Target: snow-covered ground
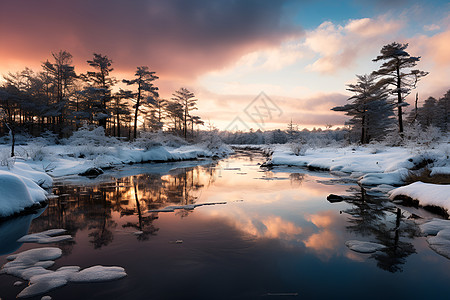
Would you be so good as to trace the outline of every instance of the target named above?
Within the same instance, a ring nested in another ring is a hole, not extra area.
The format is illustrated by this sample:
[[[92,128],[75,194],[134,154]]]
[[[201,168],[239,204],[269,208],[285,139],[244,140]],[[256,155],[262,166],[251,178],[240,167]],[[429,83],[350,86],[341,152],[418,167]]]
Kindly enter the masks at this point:
[[[436,205],[448,210],[450,206],[450,185],[444,185],[416,183],[406,187],[401,187],[394,190],[394,186],[402,186],[406,177],[415,172],[421,172],[424,166],[431,171],[431,175],[443,174],[450,175],[450,145],[446,142],[429,149],[418,148],[414,149],[409,148],[377,146],[351,146],[339,148],[331,148],[308,149],[299,152],[303,155],[295,155],[291,145],[274,145],[271,158],[267,161],[266,165],[282,165],[306,167],[311,169],[326,170],[334,172],[345,173],[354,178],[361,184],[366,186],[371,190],[385,192],[392,191],[391,198],[401,194],[419,201],[419,205]]]

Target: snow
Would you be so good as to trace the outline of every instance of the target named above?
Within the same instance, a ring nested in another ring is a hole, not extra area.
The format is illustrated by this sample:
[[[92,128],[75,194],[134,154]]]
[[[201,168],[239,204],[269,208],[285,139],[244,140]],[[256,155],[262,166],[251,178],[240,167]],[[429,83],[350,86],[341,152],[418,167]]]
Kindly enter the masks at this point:
[[[75,282],[96,282],[109,281],[119,279],[124,277],[127,275],[123,267],[112,267],[96,266],[92,266],[94,267],[87,268],[83,270],[78,272],[71,276],[70,281]]]
[[[396,197],[401,195],[406,196],[419,201],[420,206],[438,206],[450,211],[450,185],[444,185],[424,183],[419,181],[405,186],[401,187],[395,189],[390,192],[390,199],[394,199]]]
[[[373,145],[353,147],[351,146],[339,148],[329,147],[313,149],[309,149],[302,155],[297,156],[285,145],[278,145],[274,146],[273,153],[270,160],[266,163],[270,165],[283,165],[305,167],[309,168],[360,175],[359,182],[364,185],[378,185],[382,184],[395,185],[402,185],[410,170],[423,161],[429,160],[432,161],[428,166],[432,174],[450,174],[450,161],[448,157],[449,148],[445,143],[432,149],[412,149],[400,147],[372,146]]]
[[[0,217],[4,217],[10,215],[21,212],[26,208],[31,206],[38,202],[46,200],[46,192],[31,180],[21,176],[13,174],[13,173],[1,170],[0,173]]]
[[[365,253],[372,253],[383,249],[387,247],[383,245],[377,243],[362,241],[354,240],[350,240],[345,243],[348,248],[356,252]]]
[[[32,144],[18,148],[17,152],[26,153],[17,156],[15,160],[8,159],[8,165],[2,161],[0,168],[0,192],[2,196],[0,200],[0,217],[5,217],[22,212],[25,208],[32,207],[35,203],[47,200],[48,193],[43,188],[51,188],[53,180],[51,176],[57,177],[80,174],[91,168],[105,168],[134,163],[155,162],[169,162],[191,160],[208,157],[224,157],[232,152],[231,148],[219,143],[210,144],[184,145],[173,147],[158,145],[147,148],[138,148],[134,144],[114,142],[106,137],[97,136],[94,132],[89,131],[93,140],[91,141],[79,134],[64,145],[55,145],[39,146]],[[0,145],[0,151],[8,150],[6,145]]]
[[[32,249],[13,255],[6,257],[10,261],[4,265],[0,271],[0,273],[9,274],[29,281],[29,285],[22,290],[17,296],[18,298],[25,297],[29,297],[45,293],[51,290],[65,285],[70,282],[100,282],[114,280],[122,278],[127,275],[124,269],[120,267],[93,266],[82,270],[79,266],[67,266],[61,267],[55,271],[46,269],[53,265],[55,259],[61,257],[62,253],[61,249],[52,247],[46,247],[44,248]],[[58,230],[53,231],[58,233]]]
[[[69,235],[61,235],[58,234],[65,233],[67,231],[64,229],[52,229],[43,232],[31,234],[26,235],[17,240],[18,242],[23,243],[36,243],[43,244],[54,243],[62,241],[64,241],[72,239],[73,238]],[[56,235],[60,236],[54,236]]]
[[[428,236],[427,240],[431,248],[438,253],[446,258],[450,259],[450,220],[433,219],[419,226],[424,236]]]

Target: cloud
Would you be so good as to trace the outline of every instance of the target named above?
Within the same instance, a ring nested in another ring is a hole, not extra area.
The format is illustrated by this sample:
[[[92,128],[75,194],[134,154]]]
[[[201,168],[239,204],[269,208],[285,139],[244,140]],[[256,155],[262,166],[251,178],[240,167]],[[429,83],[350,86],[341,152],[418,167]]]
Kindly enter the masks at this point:
[[[427,31],[433,31],[440,30],[441,27],[439,25],[435,24],[430,24],[428,25],[424,25],[424,30]]]
[[[375,48],[377,49],[403,26],[402,22],[397,20],[390,20],[384,15],[374,19],[367,18],[351,20],[344,26],[337,25],[329,21],[322,23],[319,27],[314,30],[307,32],[304,45],[319,56],[314,62],[306,66],[306,70],[317,72],[324,74],[332,74],[343,68],[347,69],[353,67],[359,57],[363,54]]]
[[[147,65],[161,75],[189,79],[193,79],[204,72],[225,66],[245,54],[264,47],[272,47],[291,37],[301,34],[301,29],[284,16],[283,7],[286,1],[262,1],[254,0],[244,1],[194,0],[190,1],[178,0],[159,1],[149,0],[122,1],[118,0],[90,0],[67,1],[45,0],[39,1],[26,0],[22,1],[3,1],[0,5],[0,33],[3,45],[9,46],[0,48],[0,56],[8,58],[8,65],[3,63],[0,68],[8,66],[37,64],[50,56],[51,51],[67,50],[74,55],[75,63],[86,65],[85,61],[91,58],[93,52],[107,54],[113,61],[116,69],[131,71],[140,65]]]

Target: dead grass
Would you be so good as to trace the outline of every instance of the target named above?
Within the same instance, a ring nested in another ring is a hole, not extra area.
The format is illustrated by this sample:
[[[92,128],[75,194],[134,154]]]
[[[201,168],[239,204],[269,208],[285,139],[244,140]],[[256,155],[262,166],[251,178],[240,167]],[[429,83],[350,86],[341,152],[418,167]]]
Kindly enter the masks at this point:
[[[431,177],[431,172],[432,171],[427,168],[426,168],[416,171],[411,171],[405,180],[405,184],[410,184],[414,182],[420,181],[425,183],[442,184],[450,184],[450,174],[436,174],[432,176]]]

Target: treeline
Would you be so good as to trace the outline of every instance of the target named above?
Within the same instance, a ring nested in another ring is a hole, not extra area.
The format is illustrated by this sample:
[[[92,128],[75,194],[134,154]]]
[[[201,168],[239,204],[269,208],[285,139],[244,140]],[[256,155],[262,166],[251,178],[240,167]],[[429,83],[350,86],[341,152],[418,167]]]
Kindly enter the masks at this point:
[[[264,144],[277,144],[294,143],[307,144],[314,147],[319,147],[324,146],[338,142],[348,141],[351,137],[348,128],[337,128],[334,130],[329,129],[323,130],[319,128],[311,130],[305,129],[299,130],[297,125],[290,122],[287,127],[287,130],[279,130],[281,129],[263,131],[259,130],[251,130],[248,132],[239,131],[235,132],[224,131],[216,132],[222,141],[228,144],[237,144],[241,145],[246,144],[255,144],[259,145]]]
[[[353,92],[353,96],[348,99],[349,103],[345,105],[332,108],[332,110],[345,112],[351,118],[346,124],[350,126],[352,131],[359,134],[359,143],[365,144],[375,140],[380,140],[385,138],[387,134],[397,131],[400,139],[405,137],[404,132],[404,109],[409,105],[405,99],[416,87],[417,83],[429,73],[414,68],[421,58],[412,56],[406,51],[408,44],[401,44],[395,42],[382,47],[380,54],[373,61],[382,63],[379,69],[364,75],[357,75],[357,83],[348,85],[347,90]],[[448,132],[450,127],[449,121],[450,117],[450,89],[439,101],[432,97],[426,100],[422,107],[418,107],[418,95],[416,94],[415,108],[406,116],[406,126],[421,127],[416,125],[420,125],[425,127],[434,126],[444,132]]]
[[[26,133],[37,136],[48,130],[55,132],[60,137],[66,137],[85,124],[94,124],[103,127],[108,135],[133,139],[137,137],[138,129],[150,131],[157,131],[162,129],[187,138],[193,135],[195,126],[203,124],[202,120],[192,112],[197,109],[195,95],[186,88],[181,88],[173,93],[173,99],[162,99],[159,94],[159,90],[156,83],[158,76],[146,66],[138,66],[133,78],[119,80],[112,76],[113,62],[108,56],[94,53],[92,59],[87,61],[90,70],[83,74],[76,74],[71,53],[62,50],[56,53],[52,53],[52,58],[42,63],[42,69],[36,72],[28,68],[18,72],[3,75],[5,81],[0,87],[0,103],[2,122],[2,134],[9,132],[17,132]],[[126,88],[115,88],[120,81]]]

